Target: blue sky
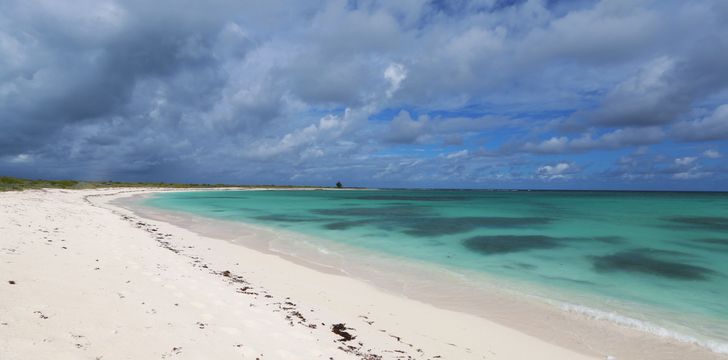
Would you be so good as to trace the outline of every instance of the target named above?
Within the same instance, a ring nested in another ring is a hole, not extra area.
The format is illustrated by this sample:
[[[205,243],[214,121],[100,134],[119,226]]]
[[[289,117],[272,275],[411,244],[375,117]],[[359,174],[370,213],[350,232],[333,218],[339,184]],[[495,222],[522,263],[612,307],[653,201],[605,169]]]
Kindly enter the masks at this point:
[[[664,0],[558,1],[535,0],[427,1],[187,1],[87,0],[75,1],[0,1],[0,174],[30,177],[102,180],[329,185],[339,180],[350,186],[508,188],[728,190],[728,2],[722,0],[693,2]]]

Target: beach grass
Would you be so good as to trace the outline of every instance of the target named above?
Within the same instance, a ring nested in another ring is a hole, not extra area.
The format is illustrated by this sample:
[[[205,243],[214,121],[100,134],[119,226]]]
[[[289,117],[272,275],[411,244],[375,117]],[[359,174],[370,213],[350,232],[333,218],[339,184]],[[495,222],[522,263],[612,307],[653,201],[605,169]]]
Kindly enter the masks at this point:
[[[0,191],[17,191],[33,189],[53,188],[62,189],[84,189],[107,188],[126,188],[130,187],[149,188],[178,188],[182,189],[191,188],[226,188],[230,187],[251,188],[265,187],[268,188],[320,188],[320,186],[273,185],[248,185],[226,184],[207,184],[185,183],[144,182],[94,181],[62,180],[28,179],[5,176],[0,176]]]

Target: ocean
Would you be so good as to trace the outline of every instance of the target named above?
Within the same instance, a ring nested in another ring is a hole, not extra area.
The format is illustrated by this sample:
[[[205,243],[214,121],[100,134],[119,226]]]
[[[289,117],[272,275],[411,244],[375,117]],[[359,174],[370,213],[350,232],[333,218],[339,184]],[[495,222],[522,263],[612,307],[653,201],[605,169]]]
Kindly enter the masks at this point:
[[[525,294],[536,294],[566,309],[653,333],[699,344],[718,352],[728,352],[728,193],[553,191],[418,190],[287,190],[283,191],[211,191],[158,193],[144,201],[147,206],[191,213],[199,216],[251,224],[306,235],[307,246],[311,241],[322,254],[336,252],[369,253],[394,261],[411,261],[458,274],[475,283],[484,279],[472,274],[483,274]],[[296,236],[285,240],[295,247]]]

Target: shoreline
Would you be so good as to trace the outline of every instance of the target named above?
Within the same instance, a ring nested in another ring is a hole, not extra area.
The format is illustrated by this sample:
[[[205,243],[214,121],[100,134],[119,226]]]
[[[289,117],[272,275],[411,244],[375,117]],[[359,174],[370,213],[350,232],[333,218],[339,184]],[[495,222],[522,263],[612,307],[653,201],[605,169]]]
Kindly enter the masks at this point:
[[[410,313],[408,318],[419,317],[417,310],[425,309],[431,318],[434,311],[445,313],[428,322],[430,327],[436,326],[446,333],[452,330],[452,339],[463,339],[461,337],[476,336],[466,348],[466,353],[454,357],[442,356],[446,359],[452,358],[467,359],[482,358],[474,351],[478,346],[482,346],[482,338],[476,333],[485,329],[487,334],[496,331],[494,324],[501,331],[510,333],[514,331],[525,337],[531,338],[528,343],[532,345],[532,340],[544,341],[539,338],[532,338],[530,334],[524,334],[520,331],[483,317],[445,307],[439,307],[421,299],[416,299],[396,291],[397,281],[390,282],[388,286],[382,287],[380,282],[355,276],[339,267],[321,263],[302,257],[267,248],[270,234],[288,236],[295,235],[289,232],[283,233],[270,228],[235,222],[230,222],[195,216],[184,212],[169,211],[141,206],[131,206],[127,202],[122,207],[139,217],[180,227],[206,238],[219,239],[233,246],[267,256],[274,257],[292,265],[297,271],[310,270],[349,285],[364,286],[365,290],[357,289],[362,293],[344,296],[345,300],[339,299],[338,304],[350,304],[356,302],[355,297],[365,298],[374,295],[384,296],[390,300],[394,298],[407,304],[399,309]],[[569,353],[552,357],[555,358],[580,358],[599,359],[607,356],[593,352],[588,353],[558,346],[561,350]],[[530,358],[550,353],[534,353],[525,357],[515,357],[511,354],[504,357],[494,355],[503,351],[495,351],[483,349],[481,355],[487,354],[497,359]],[[380,309],[367,314],[368,319],[378,312],[390,312],[389,303],[384,302],[369,306]],[[310,303],[318,303],[323,299],[310,293],[305,300]],[[244,238],[253,238],[254,244],[241,241],[241,232]],[[120,207],[119,201],[105,202],[115,207]],[[457,340],[452,340],[447,346],[459,346]],[[411,328],[403,331],[424,332],[420,329]],[[523,351],[512,348],[510,344],[508,351]],[[317,292],[325,291],[322,286]],[[519,337],[516,341],[525,341]],[[428,341],[434,340],[430,335]],[[135,196],[145,196],[149,193]],[[353,308],[345,311],[352,312]],[[451,320],[452,317],[461,319]]]
[[[522,286],[510,286],[511,279],[496,279],[484,274],[467,274],[478,278],[479,289],[472,289],[472,279],[461,279],[462,269],[456,272],[443,267],[435,269],[433,265],[412,259],[398,257],[327,241],[325,245],[333,245],[345,251],[335,251],[340,257],[342,252],[355,252],[356,256],[350,255],[343,261],[325,261],[315,250],[303,248],[271,249],[270,240],[266,246],[233,241],[235,232],[251,228],[261,233],[268,232],[295,242],[307,243],[310,236],[258,224],[209,218],[185,212],[154,208],[137,204],[131,206],[137,214],[180,226],[203,235],[225,239],[317,270],[341,274],[369,283],[386,292],[449,310],[475,315],[575,351],[601,357],[652,359],[714,359],[728,358],[724,346],[667,329],[659,325],[616,313],[582,305],[566,300],[553,300],[550,294],[537,294],[524,290]],[[199,221],[214,223],[214,232],[207,225],[199,226]],[[427,274],[425,283],[417,280],[423,273]],[[465,301],[452,301],[457,297],[450,294],[461,295]],[[391,280],[389,275],[398,274],[398,280]],[[449,294],[437,297],[436,293]]]
[[[609,355],[618,359],[725,358],[694,346],[657,339],[628,329],[622,335],[637,343],[636,356],[601,353],[577,336],[574,343],[578,349],[487,318],[447,309],[392,293],[353,276],[333,274],[228,241],[198,233],[173,222],[143,218],[109,202],[135,194],[165,191],[160,189],[111,189],[107,190],[40,190],[0,193],[0,230],[10,235],[0,240],[0,272],[9,278],[2,281],[5,296],[0,299],[0,352],[12,359],[55,357],[60,358],[240,358],[307,359],[319,358],[354,359],[426,358],[459,359],[602,359]],[[505,314],[506,323],[524,314]],[[544,313],[544,319],[556,326],[560,323]],[[243,234],[255,241],[255,231]]]
[[[334,359],[594,359],[471,315],[449,311],[382,292],[368,284],[343,276],[323,273],[222,240],[206,237],[167,223],[140,218],[123,209],[108,205],[106,201],[140,191],[115,189],[84,191],[45,190],[0,193],[0,230],[5,235],[0,240],[0,269],[3,295],[0,299],[0,351],[5,359],[49,358],[72,359],[84,358],[195,359],[203,358]]]

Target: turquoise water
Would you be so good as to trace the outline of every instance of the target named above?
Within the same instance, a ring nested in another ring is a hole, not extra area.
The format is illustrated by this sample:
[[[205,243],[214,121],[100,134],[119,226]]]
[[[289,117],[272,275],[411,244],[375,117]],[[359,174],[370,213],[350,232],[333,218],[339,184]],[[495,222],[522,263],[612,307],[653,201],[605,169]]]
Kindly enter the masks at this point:
[[[667,330],[697,338],[715,350],[724,351],[728,337],[728,193],[586,192],[538,191],[499,192],[493,191],[402,190],[342,191],[223,191],[163,193],[150,198],[145,203],[154,207],[185,211],[208,217],[258,224],[306,234],[329,241],[412,259],[457,271],[485,273],[503,279],[510,279],[546,290],[557,299],[659,325]]]

